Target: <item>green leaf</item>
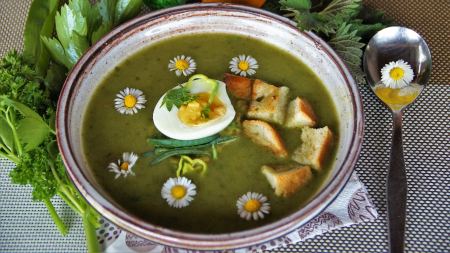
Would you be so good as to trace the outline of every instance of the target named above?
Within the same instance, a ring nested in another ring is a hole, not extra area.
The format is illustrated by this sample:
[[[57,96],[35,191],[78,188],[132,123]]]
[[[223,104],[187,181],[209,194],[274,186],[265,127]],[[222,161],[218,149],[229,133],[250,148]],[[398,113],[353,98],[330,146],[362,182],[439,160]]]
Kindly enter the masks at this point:
[[[86,51],[89,47],[89,44],[86,37],[80,35],[76,32],[75,31],[72,35],[71,40],[68,45],[65,49],[65,54],[67,59],[70,63],[70,65],[69,69],[71,69]]]
[[[0,138],[2,143],[8,148],[12,151],[13,149],[14,151],[14,140],[13,133],[9,125],[5,119],[1,116],[0,117]]]
[[[361,7],[361,0],[332,0],[321,12],[310,12],[310,8],[303,8],[308,5],[300,3],[284,0],[279,3],[282,5],[282,9],[289,12],[286,16],[293,17],[296,22],[298,27],[302,30],[309,30],[328,35],[335,32],[343,22],[347,22],[353,17],[357,15]]]
[[[111,30],[113,26],[112,23],[104,23],[99,26],[97,30],[92,33],[91,38],[91,43],[93,44],[97,42],[99,40]]]
[[[23,117],[27,117],[41,120],[45,123],[42,119],[40,115],[33,110],[27,106],[19,102],[12,100],[5,96],[0,96],[0,106],[8,106],[12,107],[20,113]]]
[[[178,108],[183,105],[195,100],[196,96],[191,94],[189,90],[189,88],[183,86],[183,87],[172,89],[166,93],[166,94],[163,99],[161,106],[165,105],[168,110],[171,111],[174,105]]]
[[[90,38],[93,31],[100,25],[101,21],[101,17],[98,11],[98,9],[93,7],[89,1],[90,0],[72,0],[69,2],[69,6],[74,12],[81,13],[83,17],[85,17],[87,24],[87,37]]]
[[[55,19],[56,23],[56,30],[58,38],[62,46],[66,49],[70,46],[69,45],[73,39],[75,33],[81,36],[87,36],[87,23],[86,18],[82,16],[82,13],[78,13],[73,10],[66,4],[61,9],[56,15]]]
[[[34,0],[30,7],[24,31],[24,50],[23,52],[25,60],[29,63],[35,65],[37,72],[42,75],[46,71],[49,61],[49,56],[47,51],[40,38],[42,36],[51,36],[54,30],[54,18],[59,4],[59,0]]]
[[[309,0],[281,0],[280,3],[282,5],[288,8],[292,8],[298,10],[307,10],[311,9],[311,1]]]
[[[330,46],[334,48],[336,52],[345,62],[350,69],[354,77],[358,83],[365,83],[364,73],[361,69],[361,65],[362,61],[361,58],[363,54],[362,48],[366,45],[360,42],[361,39],[362,38],[356,35],[357,31],[353,29],[352,25],[350,24],[343,23],[332,37],[329,42]]]
[[[137,15],[140,11],[142,4],[142,0],[117,0],[115,8],[114,17],[114,25],[117,25]]]
[[[26,117],[19,121],[17,131],[19,138],[24,145],[24,151],[28,151],[32,150],[37,147],[43,142],[50,132],[50,129],[46,123],[42,121],[42,119],[38,119],[30,117]]]
[[[186,2],[186,0],[144,0],[144,2],[149,8],[154,9],[161,9],[175,6],[185,4]]]
[[[114,20],[114,15],[116,3],[116,0],[100,0],[94,7],[99,16],[101,21],[99,26],[95,27],[93,31],[92,32],[90,39],[92,44],[93,44],[99,40],[105,35],[113,28]]]
[[[63,47],[60,42],[56,39],[55,38],[41,37],[42,40],[44,44],[49,51],[53,59],[60,64],[64,65],[65,66],[70,69],[72,67],[71,63],[66,56],[65,51]]]
[[[48,69],[44,82],[47,88],[50,92],[50,94],[56,101],[58,97],[62,86],[65,80],[67,71],[66,68],[58,64],[54,63],[52,63]]]

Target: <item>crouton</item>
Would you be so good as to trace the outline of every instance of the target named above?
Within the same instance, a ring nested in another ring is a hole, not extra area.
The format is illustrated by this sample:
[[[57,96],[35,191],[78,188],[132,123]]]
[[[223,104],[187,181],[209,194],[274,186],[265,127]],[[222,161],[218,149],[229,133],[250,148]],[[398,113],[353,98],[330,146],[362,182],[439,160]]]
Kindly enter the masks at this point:
[[[245,77],[233,75],[231,74],[225,73],[224,76],[224,81],[226,85],[227,89],[231,94],[237,98],[241,99],[250,100],[251,96],[252,86],[253,80]]]
[[[296,167],[291,169],[285,170],[276,170],[273,168],[265,165],[260,169],[269,182],[273,189],[275,189],[275,195],[280,196],[287,197],[293,194],[308,183],[312,178],[311,167],[307,166]]]
[[[255,143],[263,146],[268,148],[278,157],[283,158],[287,158],[288,154],[283,142],[276,130],[269,124],[263,121],[259,120],[245,120],[242,124],[243,130],[246,135]]]
[[[288,98],[289,88],[285,87],[277,87],[273,85],[264,82],[260,80],[256,79],[253,84],[253,88],[251,96],[251,100],[249,109],[246,115],[251,118],[259,119],[274,123],[283,124],[284,122],[286,111],[286,106],[288,102]]]
[[[317,129],[306,127],[302,129],[301,138],[302,143],[294,152],[292,156],[293,160],[301,164],[308,165],[317,170],[321,170],[332,141],[333,135],[330,129],[327,126],[322,128]]]
[[[304,99],[298,97],[289,103],[286,117],[285,126],[289,128],[300,128],[305,126],[314,127],[317,121],[317,118],[310,104]]]

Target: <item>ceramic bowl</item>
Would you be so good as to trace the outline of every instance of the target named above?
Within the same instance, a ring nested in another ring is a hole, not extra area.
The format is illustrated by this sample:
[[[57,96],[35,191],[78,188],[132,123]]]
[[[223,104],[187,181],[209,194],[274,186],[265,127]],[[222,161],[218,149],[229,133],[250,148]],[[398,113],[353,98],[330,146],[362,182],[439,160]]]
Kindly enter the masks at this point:
[[[233,249],[251,247],[281,237],[304,224],[325,209],[335,198],[343,188],[350,177],[359,155],[363,136],[363,116],[362,105],[357,86],[345,64],[327,44],[312,33],[300,32],[291,21],[263,10],[240,6],[223,4],[193,4],[151,13],[128,22],[114,30],[91,48],[79,61],[68,76],[59,99],[57,115],[57,133],[59,146],[69,175],[78,189],[91,205],[113,223],[139,236],[160,244],[189,249]],[[105,193],[95,179],[83,155],[81,141],[81,124],[88,101],[105,73],[109,72],[118,63],[137,51],[152,44],[171,37],[183,34],[205,34],[208,33],[229,33],[252,37],[264,41],[289,52],[309,66],[321,79],[331,95],[340,118],[338,150],[335,164],[320,189],[306,205],[291,215],[270,224],[258,228],[234,233],[220,234],[196,234],[177,231],[153,225],[133,215],[119,205]]]

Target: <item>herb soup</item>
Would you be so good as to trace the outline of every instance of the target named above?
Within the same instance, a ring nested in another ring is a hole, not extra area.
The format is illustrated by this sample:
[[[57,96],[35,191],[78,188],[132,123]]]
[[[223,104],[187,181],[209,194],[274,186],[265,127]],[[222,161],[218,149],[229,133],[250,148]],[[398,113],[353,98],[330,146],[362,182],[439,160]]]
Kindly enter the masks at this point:
[[[230,60],[234,57],[243,54],[250,55],[257,60],[258,68],[252,78],[257,78],[274,85],[290,87],[289,101],[299,96],[308,100],[317,116],[317,127],[328,126],[333,133],[333,143],[338,143],[338,119],[331,97],[318,77],[304,64],[284,51],[263,42],[247,37],[225,34],[204,34],[174,37],[148,47],[120,62],[111,72],[107,73],[90,99],[83,121],[82,136],[84,153],[89,165],[99,183],[114,200],[130,212],[155,225],[182,231],[200,233],[222,233],[239,231],[257,227],[280,219],[298,210],[313,196],[323,182],[335,159],[336,145],[332,145],[327,155],[324,167],[321,171],[312,170],[312,180],[290,197],[277,196],[266,178],[261,172],[261,166],[269,164],[288,164],[295,163],[290,158],[291,154],[301,143],[301,129],[288,129],[276,124],[270,124],[277,130],[285,144],[289,157],[285,159],[278,158],[265,147],[256,144],[241,132],[235,141],[222,145],[217,145],[217,159],[205,158],[208,168],[204,174],[192,173],[184,175],[196,185],[196,195],[186,208],[172,208],[161,195],[161,190],[165,182],[170,178],[174,178],[179,161],[179,156],[175,156],[154,165],[150,164],[154,157],[142,155],[152,148],[147,141],[148,137],[162,136],[153,123],[152,114],[158,100],[169,90],[178,84],[186,82],[189,78],[183,75],[179,77],[168,69],[168,61],[179,55],[191,56],[196,62],[196,73],[201,73],[213,79],[222,80],[224,73],[229,73]],[[270,213],[264,215],[264,219],[252,220],[242,219],[237,212],[236,201],[246,192],[257,192],[266,196],[270,205]],[[127,87],[137,88],[144,93],[146,101],[145,107],[132,115],[121,114],[114,107],[115,95]],[[140,156],[133,168],[134,175],[115,178],[115,174],[109,171],[108,164],[122,158],[122,152],[133,152]],[[235,105],[237,100],[229,96]]]

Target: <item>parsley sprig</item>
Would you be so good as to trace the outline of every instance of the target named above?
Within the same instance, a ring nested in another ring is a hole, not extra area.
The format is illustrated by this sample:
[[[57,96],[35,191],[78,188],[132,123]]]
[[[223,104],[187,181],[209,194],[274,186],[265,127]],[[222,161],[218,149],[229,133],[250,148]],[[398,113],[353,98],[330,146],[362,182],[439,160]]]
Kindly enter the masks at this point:
[[[366,40],[379,30],[385,27],[387,21],[383,19],[383,14],[379,12],[373,11],[362,5],[362,0],[332,0],[328,5],[324,5],[322,1],[317,5],[313,6],[311,0],[280,0],[279,4],[281,5],[280,9],[284,12],[285,16],[292,18],[297,24],[299,30],[312,31],[316,33],[324,39],[329,42],[330,46],[334,48],[340,57],[346,62],[352,73],[358,83],[365,83],[365,77],[361,68],[363,49]]]
[[[169,90],[164,97],[161,106],[165,105],[168,110],[171,111],[173,107],[174,106],[178,108],[179,108],[183,105],[185,105],[193,101],[198,97],[192,94],[191,94],[189,89],[188,86],[182,86],[179,88],[177,88]]]

